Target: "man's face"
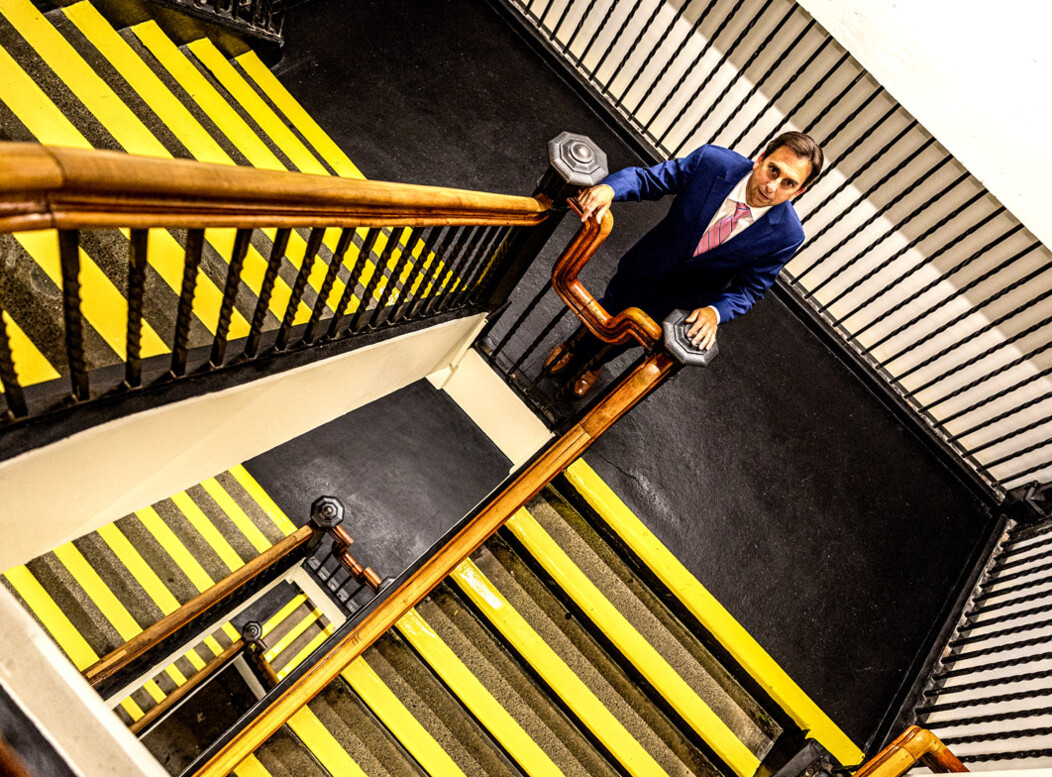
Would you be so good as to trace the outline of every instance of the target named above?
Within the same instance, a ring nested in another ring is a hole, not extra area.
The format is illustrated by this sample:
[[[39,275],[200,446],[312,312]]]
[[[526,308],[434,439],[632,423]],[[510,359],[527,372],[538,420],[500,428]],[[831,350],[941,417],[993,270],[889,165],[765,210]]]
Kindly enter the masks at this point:
[[[806,158],[798,156],[789,147],[781,146],[768,156],[760,155],[754,164],[753,170],[747,183],[746,204],[750,207],[765,207],[777,205],[803,192],[802,183],[811,172],[811,162]]]

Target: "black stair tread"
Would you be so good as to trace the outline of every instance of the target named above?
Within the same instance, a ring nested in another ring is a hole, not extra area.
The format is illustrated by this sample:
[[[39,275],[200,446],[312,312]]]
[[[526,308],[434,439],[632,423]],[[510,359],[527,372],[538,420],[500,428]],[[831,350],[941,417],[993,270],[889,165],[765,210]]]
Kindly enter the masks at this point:
[[[392,630],[379,639],[363,656],[368,664],[466,775],[486,775],[490,777],[519,777],[519,773],[480,725],[451,695],[396,631]]]
[[[332,777],[321,765],[297,737],[285,726],[273,734],[254,754],[272,777]]]
[[[491,540],[471,558],[515,609],[577,675],[668,774],[717,775],[718,771],[678,728],[655,706],[645,693],[624,670],[602,647],[509,545],[498,536]]]
[[[310,708],[359,766],[371,777],[399,777],[403,775],[425,775],[423,771],[364,704],[341,680],[331,684],[309,704]]]
[[[567,777],[575,775],[616,775],[615,770],[548,696],[534,682],[531,676],[490,633],[447,584],[443,582],[416,610],[504,708],[515,718],[523,729]]]
[[[650,642],[662,656],[755,755],[762,759],[781,730],[748,694],[599,536],[567,502],[550,489],[529,504],[530,512],[545,530],[588,576],[591,581]]]

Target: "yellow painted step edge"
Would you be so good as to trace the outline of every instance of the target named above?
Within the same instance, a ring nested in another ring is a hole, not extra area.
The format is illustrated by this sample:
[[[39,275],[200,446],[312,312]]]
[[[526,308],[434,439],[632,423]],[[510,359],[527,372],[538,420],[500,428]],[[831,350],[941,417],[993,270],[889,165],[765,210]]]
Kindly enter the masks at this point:
[[[566,477],[591,506],[627,545],[678,598],[708,631],[720,642],[752,677],[761,684],[802,730],[829,750],[842,764],[860,763],[865,753],[825,714],[715,598],[643,524],[582,458],[566,469]]]
[[[364,772],[325,726],[309,708],[304,706],[288,720],[288,725],[300,740],[330,774],[342,777],[368,777]]]
[[[531,777],[547,777],[561,773],[557,766],[520,725],[471,672],[414,608],[396,623],[397,628],[457,696],[519,766]]]
[[[340,674],[356,693],[370,708],[383,725],[393,734],[421,767],[432,777],[467,777],[444,749],[413,715],[368,664],[364,658],[359,658]]]
[[[664,770],[578,676],[529,624],[469,558],[453,570],[451,578],[520,655],[524,656],[541,678],[563,701],[606,750],[614,756],[630,774],[640,777],[667,774]]]
[[[656,690],[683,719],[739,777],[752,777],[760,766],[760,761],[665,660],[647,640],[594,585],[538,523],[526,509],[522,507],[506,524],[516,537],[555,580],[565,590]]]

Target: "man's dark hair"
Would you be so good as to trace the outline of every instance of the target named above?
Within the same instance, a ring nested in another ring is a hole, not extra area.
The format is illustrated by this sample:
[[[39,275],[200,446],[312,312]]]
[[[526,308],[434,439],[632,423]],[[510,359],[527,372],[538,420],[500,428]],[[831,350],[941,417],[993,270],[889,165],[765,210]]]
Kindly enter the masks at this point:
[[[767,157],[779,148],[786,147],[793,151],[796,155],[809,161],[811,166],[811,170],[806,180],[802,183],[802,187],[809,185],[821,172],[824,161],[824,155],[818,144],[809,136],[801,132],[791,131],[782,134],[770,141],[763,152],[763,156]]]

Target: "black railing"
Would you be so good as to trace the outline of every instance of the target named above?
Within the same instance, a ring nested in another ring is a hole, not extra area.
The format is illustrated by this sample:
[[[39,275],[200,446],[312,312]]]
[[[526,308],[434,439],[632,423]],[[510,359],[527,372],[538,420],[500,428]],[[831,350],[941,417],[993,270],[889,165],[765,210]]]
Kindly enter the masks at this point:
[[[1052,479],[1052,293],[1052,254],[1037,241],[838,45],[803,9],[790,0],[727,4],[698,0],[672,4],[607,0],[492,0],[544,57],[563,69],[581,95],[607,116],[649,165],[676,156],[709,142],[757,156],[772,137],[791,128],[809,133],[825,148],[828,167],[795,204],[810,237],[781,277],[776,293],[824,338],[844,351],[847,363],[947,459],[960,463],[964,478],[996,502],[1021,485]],[[533,358],[528,350],[511,360],[519,370]],[[496,342],[494,352],[501,356],[508,347]]]
[[[286,10],[286,0],[149,0],[151,2],[219,24],[242,34],[272,42],[280,43],[282,39],[282,31]]]

